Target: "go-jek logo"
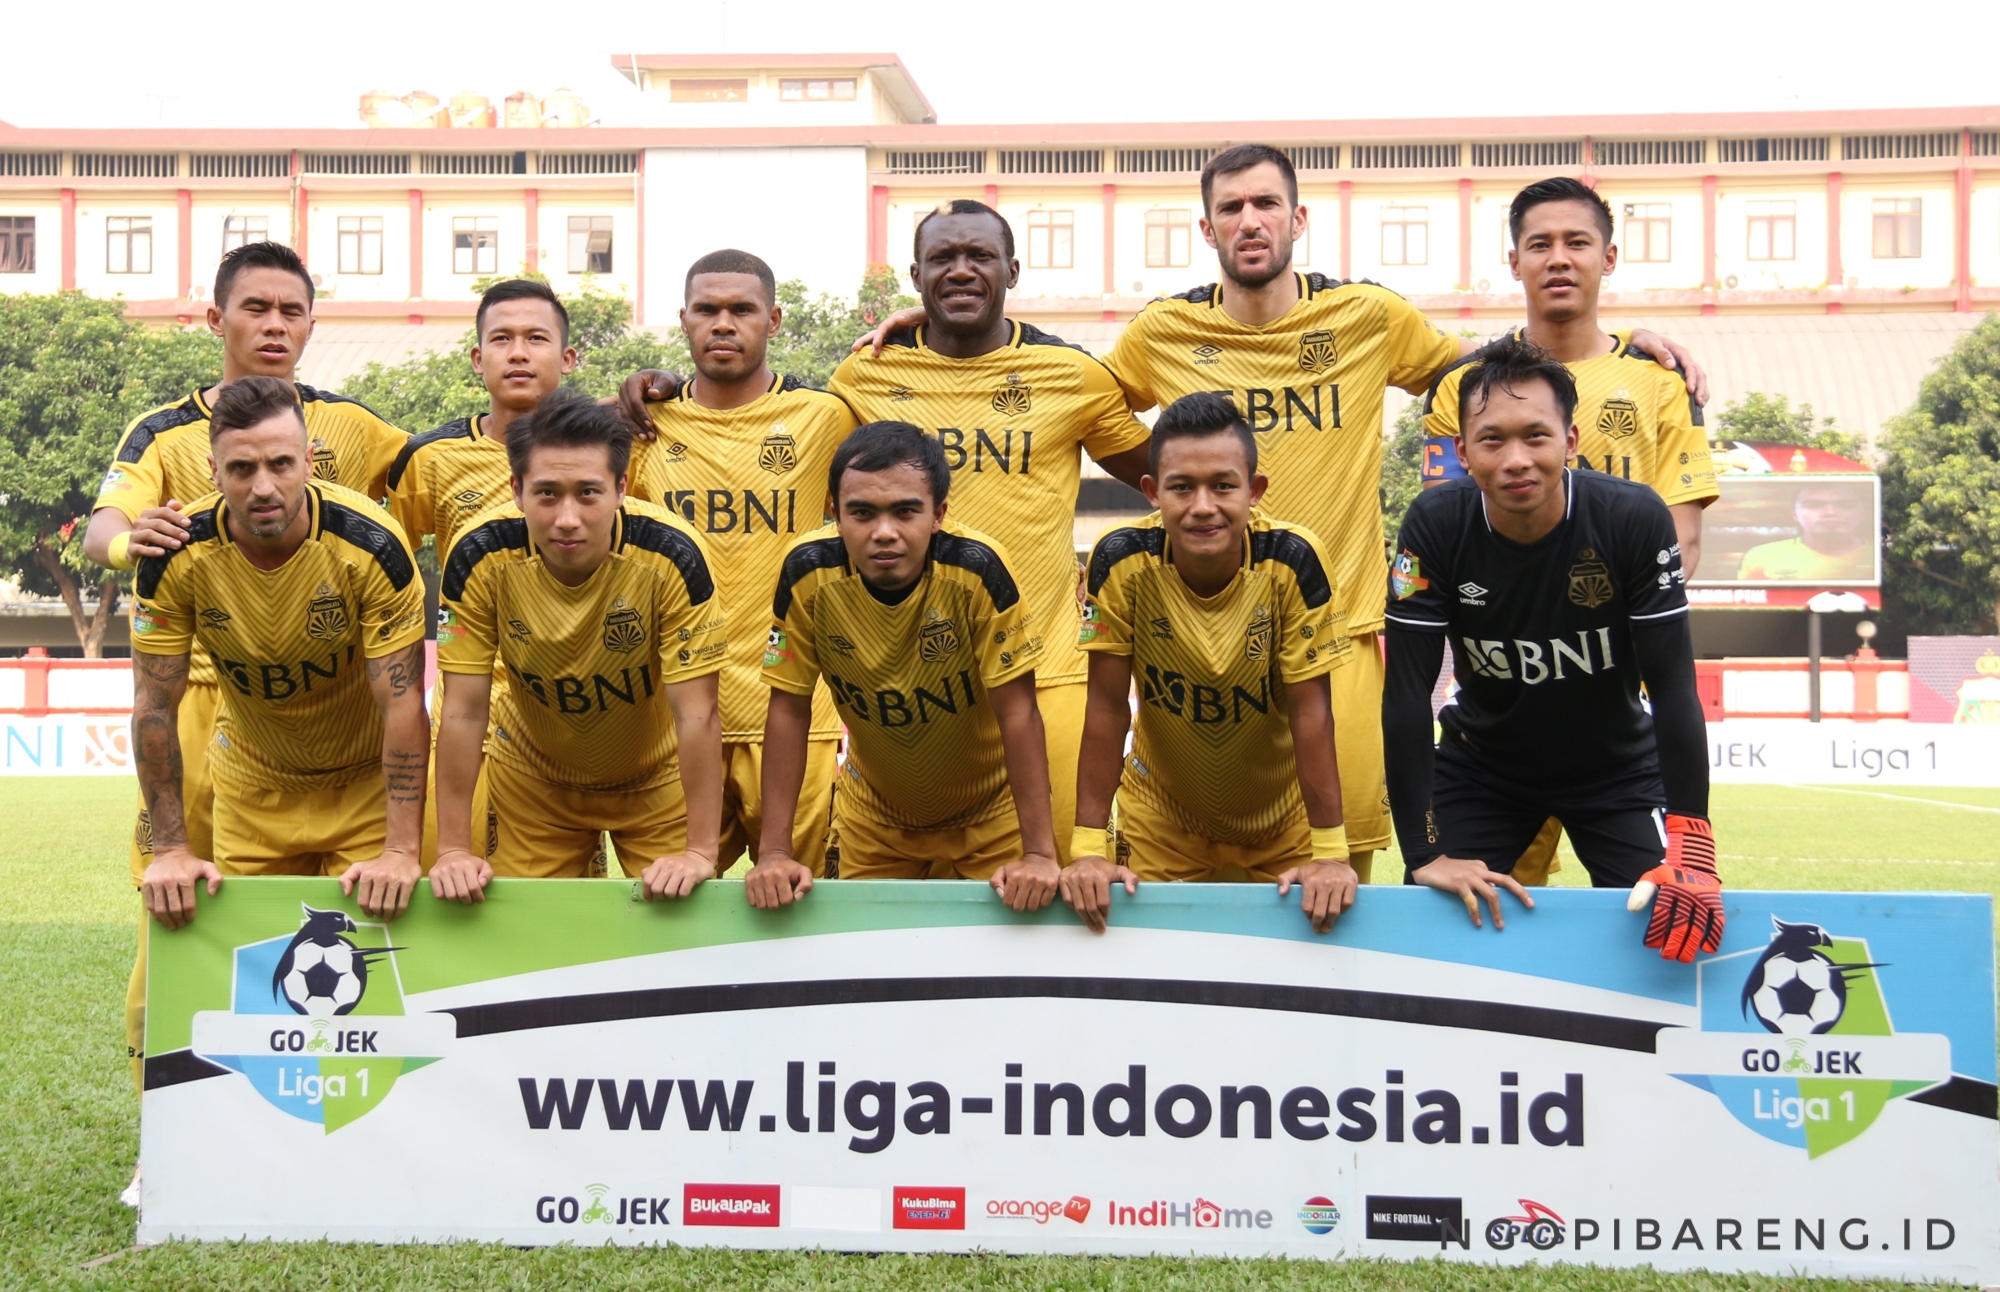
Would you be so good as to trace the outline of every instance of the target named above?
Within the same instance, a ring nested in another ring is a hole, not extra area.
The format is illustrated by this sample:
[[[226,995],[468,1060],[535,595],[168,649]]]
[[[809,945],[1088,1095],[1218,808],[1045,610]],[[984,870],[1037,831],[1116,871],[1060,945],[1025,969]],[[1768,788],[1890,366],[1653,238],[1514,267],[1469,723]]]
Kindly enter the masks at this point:
[[[1835,937],[1817,925],[1773,919],[1774,936],[1765,948],[1715,957],[1697,966],[1700,1029],[1665,1029],[1658,1036],[1657,1051],[1664,1071],[1716,1095],[1740,1123],[1769,1138],[1819,1156],[1865,1133],[1889,1102],[1951,1079],[1951,1040],[1940,1033],[1896,1033],[1882,982],[1865,940]]]
[[[443,1014],[404,1015],[400,982],[384,924],[357,923],[344,912],[306,908],[298,930],[234,949],[232,1009],[201,1011],[194,1015],[191,1050],[200,1057],[244,1075],[261,1096],[278,1109],[332,1132],[373,1110],[386,1097],[400,1075],[443,1058],[456,1036],[456,1020]]]

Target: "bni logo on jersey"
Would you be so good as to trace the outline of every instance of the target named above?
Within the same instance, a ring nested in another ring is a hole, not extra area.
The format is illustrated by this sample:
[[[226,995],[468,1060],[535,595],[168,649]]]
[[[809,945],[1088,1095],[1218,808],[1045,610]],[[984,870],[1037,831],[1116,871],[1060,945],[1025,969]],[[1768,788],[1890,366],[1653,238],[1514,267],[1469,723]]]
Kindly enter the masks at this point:
[[[1761,1135],[1817,1157],[1857,1138],[1872,1126],[1890,1102],[1952,1079],[1951,1040],[1943,1034],[1896,1031],[1882,972],[1892,967],[1875,962],[1864,939],[1839,937],[1817,924],[1772,918],[1772,936],[1766,946],[1707,959],[1697,966],[1699,1028],[1667,1028],[1658,1035],[1657,1052],[1663,1071],[1715,1095],[1740,1123]]]
[[[199,1057],[242,1074],[265,1100],[287,1114],[321,1126],[329,1134],[368,1113],[382,1102],[402,1074],[444,1058],[456,1036],[456,1022],[447,1014],[406,1015],[394,955],[403,948],[389,945],[382,923],[358,923],[343,911],[304,907],[298,928],[234,949],[231,1010],[200,1011],[193,1017],[191,1049]]]

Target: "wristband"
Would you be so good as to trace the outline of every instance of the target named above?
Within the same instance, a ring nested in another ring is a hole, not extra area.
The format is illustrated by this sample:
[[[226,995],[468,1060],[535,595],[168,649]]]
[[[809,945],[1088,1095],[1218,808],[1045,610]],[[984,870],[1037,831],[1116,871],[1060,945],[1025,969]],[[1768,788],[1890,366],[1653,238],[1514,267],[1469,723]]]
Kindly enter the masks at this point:
[[[1310,828],[1312,859],[1344,860],[1350,855],[1346,831],[1344,825],[1321,828]]]
[[[1110,857],[1109,833],[1107,829],[1076,826],[1072,832],[1070,852],[1072,861],[1080,857],[1089,856]]]
[[[128,530],[115,535],[108,544],[106,563],[109,568],[124,570],[134,568],[136,562],[129,553],[132,532]]]

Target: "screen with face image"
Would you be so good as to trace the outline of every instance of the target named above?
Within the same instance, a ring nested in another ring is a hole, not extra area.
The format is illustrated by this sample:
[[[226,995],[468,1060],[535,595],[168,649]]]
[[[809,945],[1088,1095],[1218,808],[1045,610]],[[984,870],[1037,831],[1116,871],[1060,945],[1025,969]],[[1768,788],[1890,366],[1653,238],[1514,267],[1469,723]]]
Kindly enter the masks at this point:
[[[1721,495],[1704,513],[1701,573],[1692,586],[1721,587],[1811,586],[1828,588],[1879,586],[1881,579],[1881,530],[1879,477],[1857,473],[1848,475],[1731,475],[1720,478]]]

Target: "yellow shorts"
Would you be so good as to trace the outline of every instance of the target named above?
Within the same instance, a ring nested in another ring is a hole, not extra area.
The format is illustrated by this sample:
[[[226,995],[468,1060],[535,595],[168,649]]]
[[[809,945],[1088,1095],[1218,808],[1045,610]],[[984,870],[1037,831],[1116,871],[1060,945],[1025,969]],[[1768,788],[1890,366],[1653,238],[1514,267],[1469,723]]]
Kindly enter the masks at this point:
[[[762,793],[763,746],[762,742],[724,742],[723,751],[724,766],[723,813],[717,864],[718,876],[726,871],[748,851],[754,860],[763,824]],[[808,741],[805,771],[795,815],[792,842],[794,860],[808,867],[815,879],[825,877],[838,740]]]
[[[1549,818],[1516,863],[1511,873],[1516,880],[1526,886],[1547,886],[1549,875],[1562,869],[1557,854],[1563,831],[1562,823],[1555,818]]]
[[[213,793],[208,754],[221,697],[218,685],[190,685],[185,689],[178,713],[178,731],[183,763],[182,806],[189,846],[196,857],[210,858],[214,851],[213,820]],[[142,788],[129,855],[133,883],[142,883],[144,871],[153,859],[152,830]]]
[[[1310,828],[1302,809],[1271,841],[1254,845],[1239,845],[1215,841],[1186,830],[1172,817],[1132,793],[1120,793],[1118,823],[1122,858],[1142,882],[1215,882],[1226,868],[1234,880],[1239,869],[1251,881],[1275,883],[1283,872],[1312,861]]]
[[[861,815],[847,808],[848,798],[836,797],[834,813],[841,846],[840,873],[841,879],[951,879],[986,880],[1005,863],[1021,859],[1019,822],[1011,808],[967,827],[932,830],[908,830]]]
[[[386,805],[383,779],[379,772],[342,786],[302,792],[231,786],[222,780],[215,783],[214,862],[227,875],[341,875],[350,865],[379,857],[386,837]]]
[[[1044,726],[1051,788],[1052,822],[1059,864],[1069,863],[1070,836],[1075,822],[1078,766],[1088,692],[1087,681],[1049,686],[1036,690],[1037,706]]]
[[[1381,714],[1385,670],[1376,632],[1354,635],[1350,640],[1353,647],[1346,664],[1328,674],[1335,727],[1336,756],[1342,788],[1343,816],[1351,850],[1358,852],[1388,848],[1392,832],[1387,797]]]
[[[489,798],[486,855],[497,876],[537,878],[582,878],[606,873],[603,835],[609,832],[626,876],[637,877],[659,857],[679,853],[686,848],[686,802],[679,778],[658,787],[633,791],[595,791],[558,786],[526,774],[495,758],[486,761]]]

